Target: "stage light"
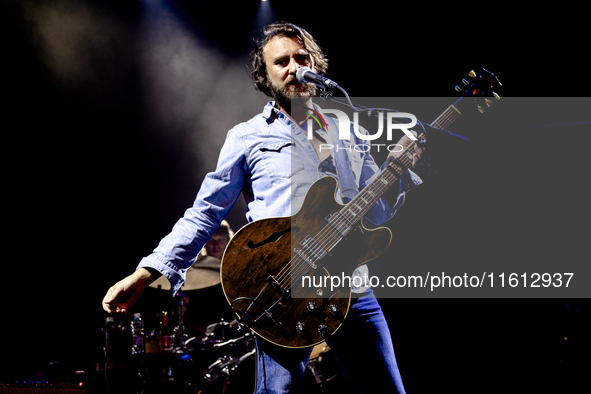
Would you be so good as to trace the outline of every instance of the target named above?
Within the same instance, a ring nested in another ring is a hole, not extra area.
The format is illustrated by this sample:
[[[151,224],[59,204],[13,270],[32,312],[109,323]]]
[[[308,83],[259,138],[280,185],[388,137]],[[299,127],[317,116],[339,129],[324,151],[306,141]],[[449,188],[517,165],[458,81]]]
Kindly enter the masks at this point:
[[[277,17],[273,8],[273,7],[268,0],[261,0],[258,10],[252,23],[252,31],[260,32],[263,27],[267,25],[276,21]]]

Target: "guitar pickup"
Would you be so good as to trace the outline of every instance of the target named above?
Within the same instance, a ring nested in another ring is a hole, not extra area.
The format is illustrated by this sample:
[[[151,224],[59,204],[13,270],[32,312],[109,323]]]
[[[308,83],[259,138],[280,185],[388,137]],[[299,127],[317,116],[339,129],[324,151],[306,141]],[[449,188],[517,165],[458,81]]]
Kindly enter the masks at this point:
[[[282,287],[272,275],[270,275],[266,280],[275,291],[283,298],[288,298],[290,294],[290,292]]]
[[[313,269],[317,269],[318,267],[316,263],[327,255],[327,251],[323,248],[321,244],[316,241],[312,236],[308,235],[300,242],[301,248],[294,248],[293,252],[304,261]]]
[[[353,225],[346,218],[342,216],[340,212],[332,211],[330,215],[325,218],[329,225],[336,231],[344,238],[349,234],[349,232],[353,230]]]

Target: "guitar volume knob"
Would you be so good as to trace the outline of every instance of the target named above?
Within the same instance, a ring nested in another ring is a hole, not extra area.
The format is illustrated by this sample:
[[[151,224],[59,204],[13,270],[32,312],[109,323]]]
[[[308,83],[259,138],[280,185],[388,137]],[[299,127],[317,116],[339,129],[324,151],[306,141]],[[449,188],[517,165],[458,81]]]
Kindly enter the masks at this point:
[[[318,306],[312,301],[310,301],[307,305],[307,309],[309,312],[313,312],[317,310],[318,308]]]
[[[300,334],[305,330],[306,326],[304,323],[300,322],[298,322],[297,324],[296,322],[295,328],[296,332]]]
[[[329,334],[329,330],[327,326],[325,325],[320,325],[318,328],[318,333],[322,336],[324,337],[328,335]]]
[[[329,307],[329,311],[332,316],[334,316],[340,313],[340,309],[337,305],[333,304],[332,303]]]

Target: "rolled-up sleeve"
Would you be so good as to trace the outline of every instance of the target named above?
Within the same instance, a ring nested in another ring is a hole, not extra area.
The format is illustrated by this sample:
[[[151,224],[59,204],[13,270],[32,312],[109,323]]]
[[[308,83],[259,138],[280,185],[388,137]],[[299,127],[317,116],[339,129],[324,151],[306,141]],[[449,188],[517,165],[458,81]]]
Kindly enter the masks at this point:
[[[177,292],[184,282],[187,269],[192,265],[198,253],[228,214],[241,193],[246,173],[243,141],[230,129],[220,153],[216,170],[207,174],[192,207],[186,210],[183,217],[177,221],[168,235],[162,239],[153,253],[141,260],[138,267],[145,267],[155,269],[167,278],[171,284],[173,293]]]

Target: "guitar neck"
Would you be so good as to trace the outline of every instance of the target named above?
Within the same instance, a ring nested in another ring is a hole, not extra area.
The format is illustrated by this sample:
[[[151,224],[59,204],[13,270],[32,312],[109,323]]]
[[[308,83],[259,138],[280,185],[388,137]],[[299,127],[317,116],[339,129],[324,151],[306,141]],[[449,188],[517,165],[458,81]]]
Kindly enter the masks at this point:
[[[353,226],[364,217],[374,204],[393,186],[397,184],[403,173],[412,166],[413,158],[418,143],[414,140],[408,147],[404,149],[400,156],[389,164],[372,182],[353,198],[339,213],[342,223],[340,226],[349,228]],[[451,105],[440,115],[432,122],[431,126],[440,129],[446,129],[462,114],[455,106],[461,99]],[[424,133],[418,135],[418,141],[425,141],[426,137]],[[340,231],[346,233],[349,231]]]
[[[404,149],[398,158],[390,163],[380,172],[374,180],[359,193],[339,212],[340,216],[348,225],[352,226],[362,219],[375,203],[393,186],[397,184],[404,172],[412,166],[413,158],[418,143],[414,140],[408,147]],[[419,134],[419,140],[424,140],[425,134]]]
[[[438,117],[431,123],[431,126],[440,129],[447,129],[461,114],[456,105],[460,102],[461,98],[457,102],[451,105]]]

